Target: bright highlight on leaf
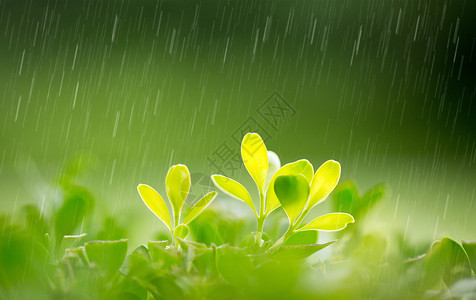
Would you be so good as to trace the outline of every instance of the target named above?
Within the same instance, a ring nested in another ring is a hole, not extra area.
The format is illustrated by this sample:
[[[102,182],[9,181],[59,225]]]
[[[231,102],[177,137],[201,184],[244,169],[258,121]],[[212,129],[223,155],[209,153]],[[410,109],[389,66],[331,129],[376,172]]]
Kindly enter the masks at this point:
[[[280,169],[281,165],[280,159],[279,158],[275,152],[271,151],[267,151],[268,159],[268,169],[265,183],[265,187],[264,190],[266,190],[274,174]]]
[[[300,229],[300,231],[308,230],[329,231],[338,231],[343,229],[350,223],[354,223],[354,218],[350,214],[344,213],[328,213],[330,214],[323,215],[315,219]]]
[[[269,165],[268,164],[268,156],[266,147],[263,141],[260,136],[256,133],[247,133],[243,139],[241,147],[241,153],[244,164],[247,170],[255,182],[259,190],[259,191],[263,191],[267,173]]]
[[[170,202],[173,208],[174,214],[175,226],[179,225],[178,224],[181,209],[184,203],[189,192],[191,183],[190,174],[188,168],[184,165],[179,164],[171,167],[168,172],[166,178],[166,191]]]
[[[212,180],[217,187],[225,193],[231,196],[243,201],[249,205],[253,210],[256,215],[256,210],[253,202],[249,193],[243,185],[238,182],[234,180],[221,175],[212,175]]]
[[[217,192],[210,192],[204,196],[196,203],[193,206],[186,216],[183,222],[184,224],[188,224],[189,223],[194,219],[214,200],[217,195]]]
[[[276,196],[274,189],[274,185],[276,178],[282,175],[297,175],[299,174],[304,176],[308,182],[308,185],[311,181],[314,173],[312,164],[306,159],[302,159],[285,165],[278,170],[274,175],[270,182],[268,187],[266,196],[267,200],[266,207],[266,212],[267,214],[271,212],[280,206],[280,202]]]
[[[149,186],[144,184],[140,184],[137,188],[140,195],[145,204],[170,230],[172,229],[171,220],[167,206],[165,202],[158,192],[156,192],[153,188]]]
[[[309,184],[306,178],[302,175],[284,175],[276,178],[274,189],[277,197],[286,213],[287,214],[291,224],[297,219],[304,208],[306,204],[309,194]]]
[[[341,171],[340,165],[337,161],[329,160],[322,164],[316,172],[312,180],[311,187],[309,202],[307,206],[308,208],[312,208],[313,206],[321,202],[330,194],[337,184],[339,180]]]

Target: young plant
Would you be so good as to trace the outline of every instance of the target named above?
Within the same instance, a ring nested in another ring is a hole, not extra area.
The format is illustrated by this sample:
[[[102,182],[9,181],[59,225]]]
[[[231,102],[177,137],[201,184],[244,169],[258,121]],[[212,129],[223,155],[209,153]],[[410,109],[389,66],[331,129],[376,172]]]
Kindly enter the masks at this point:
[[[280,166],[279,158],[273,152],[268,151],[261,137],[256,133],[247,133],[243,139],[241,146],[241,155],[245,166],[248,172],[256,184],[259,195],[259,210],[257,211],[253,201],[247,189],[237,181],[218,174],[212,175],[212,181],[218,188],[226,194],[243,201],[252,209],[257,221],[257,230],[258,234],[262,234],[265,221],[270,212],[279,207],[279,203],[274,202],[267,205],[266,200],[266,195],[270,182],[269,178]]]
[[[341,169],[340,164],[332,159],[322,164],[313,176],[306,176],[297,172],[294,174],[277,176],[273,183],[274,192],[285,212],[289,221],[289,225],[288,229],[282,237],[273,245],[267,251],[272,252],[279,248],[290,236],[298,232],[311,230],[324,231],[339,231],[343,229],[350,223],[354,222],[353,216],[347,213],[337,212],[320,216],[302,226],[301,223],[314,206],[323,202],[336,186],[340,177]]]
[[[314,230],[325,231],[337,231],[345,228],[348,223],[353,223],[355,219],[348,213],[332,213],[317,218],[308,224],[300,228],[299,227],[304,218],[315,205],[325,200],[335,187],[340,177],[340,163],[330,160],[322,165],[315,174],[312,164],[305,158],[280,167],[279,158],[272,152],[268,151],[261,137],[256,133],[247,133],[243,139],[241,146],[241,153],[244,165],[256,184],[259,194],[259,214],[255,208],[254,203],[247,189],[237,181],[221,175],[213,175],[212,180],[219,189],[229,195],[243,201],[249,205],[253,211],[257,220],[257,234],[262,234],[265,221],[268,215],[276,209],[282,206],[288,217],[290,224],[288,231],[267,251],[274,252],[292,235],[300,231]]]
[[[167,227],[171,233],[174,241],[178,238],[184,239],[188,236],[189,232],[188,224],[194,219],[213,201],[217,194],[213,191],[208,193],[195,203],[189,211],[182,218],[182,209],[190,189],[191,184],[190,173],[188,169],[185,165],[178,164],[171,167],[167,173],[165,183],[167,196],[172,207],[172,212],[170,213],[166,203],[160,194],[151,187],[145,184],[139,184],[137,188],[142,199],[146,205]]]

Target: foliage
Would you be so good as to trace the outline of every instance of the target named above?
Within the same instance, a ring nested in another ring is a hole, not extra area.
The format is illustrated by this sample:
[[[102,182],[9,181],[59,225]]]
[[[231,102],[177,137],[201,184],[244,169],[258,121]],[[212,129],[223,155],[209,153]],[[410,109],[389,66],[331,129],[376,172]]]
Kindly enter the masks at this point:
[[[212,175],[213,182],[224,194],[248,203],[257,223],[250,224],[219,207],[210,205],[218,195],[215,191],[207,194],[188,208],[184,209],[190,187],[190,173],[185,165],[173,165],[166,175],[165,186],[168,202],[150,186],[140,183],[138,191],[144,203],[165,225],[169,234],[163,240],[151,241],[129,250],[128,231],[114,218],[105,216],[101,230],[94,229],[92,216],[96,201],[89,189],[74,184],[74,177],[59,182],[63,193],[62,201],[52,211],[44,211],[33,205],[24,206],[22,219],[0,216],[0,299],[294,299],[381,299],[445,299],[474,298],[476,287],[476,242],[459,242],[447,237],[431,243],[412,244],[402,235],[389,232],[385,237],[362,228],[371,211],[385,198],[387,188],[380,183],[361,195],[355,182],[345,181],[336,187],[340,174],[340,164],[331,160],[326,162],[314,173],[312,164],[304,159],[281,166],[276,154],[267,150],[258,134],[246,134],[242,144],[242,157],[246,168],[255,183],[259,197],[255,203],[246,188],[235,180],[219,175]],[[314,206],[324,201],[329,196],[334,211],[310,220],[305,218]],[[280,210],[284,211],[286,228],[281,228],[279,214],[269,218],[270,212]],[[333,233],[340,240],[324,239],[317,232]],[[270,230],[264,231],[264,221]]]

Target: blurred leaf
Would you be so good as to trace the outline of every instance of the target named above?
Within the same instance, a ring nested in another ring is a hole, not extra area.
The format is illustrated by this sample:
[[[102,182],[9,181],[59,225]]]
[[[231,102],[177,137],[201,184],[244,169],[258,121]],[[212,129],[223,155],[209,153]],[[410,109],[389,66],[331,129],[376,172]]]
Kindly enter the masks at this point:
[[[124,262],[120,268],[120,272],[126,275],[138,276],[140,277],[148,271],[150,264],[152,259],[146,246],[144,245],[140,245],[130,254],[126,258]]]
[[[344,213],[328,213],[330,214],[323,215],[316,218],[310,222],[306,225],[299,229],[303,231],[306,230],[332,231],[338,231],[343,229],[350,223],[354,223],[354,218],[350,214]]]
[[[308,208],[311,208],[317,204],[325,200],[326,197],[330,194],[337,184],[340,178],[341,168],[340,164],[336,161],[332,160],[328,160],[319,167],[315,174],[311,183],[311,187],[310,191],[309,202],[307,205]]]
[[[306,231],[300,231],[295,233],[288,238],[283,245],[284,246],[299,245],[305,245],[316,244],[318,239],[318,231],[313,230],[310,230]]]
[[[385,184],[381,183],[376,185],[369,190],[362,198],[362,200],[359,206],[359,214],[362,215],[366,213],[377,203],[384,197],[387,189]]]
[[[180,213],[183,205],[186,199],[190,189],[191,183],[190,173],[188,169],[185,165],[178,164],[171,167],[168,172],[166,178],[166,192],[168,196],[170,202],[173,208],[174,216],[175,221],[174,226],[178,226],[179,222]]]
[[[81,223],[84,219],[91,212],[94,200],[92,196],[88,190],[79,186],[74,186],[66,191],[66,196],[62,205],[56,214],[54,223],[56,235],[59,240],[65,235],[73,234],[75,230]]]
[[[471,276],[471,266],[465,251],[461,245],[452,239],[448,238],[443,238],[442,240],[434,242],[424,262],[425,280],[425,284],[430,287],[436,283],[441,276],[445,283],[449,286],[460,280]]]
[[[96,264],[110,276],[117,271],[118,271],[125,259],[127,251],[127,240],[119,240],[115,241],[95,241],[89,242],[84,245],[89,261]]]
[[[217,248],[217,266],[219,271],[223,278],[233,285],[240,288],[245,288],[249,286],[252,279],[253,270],[253,266],[251,258],[245,253],[243,249],[235,248],[227,246],[228,247]]]
[[[174,250],[167,247],[168,241],[160,241],[156,242],[148,242],[148,249],[151,256],[153,262],[161,264],[167,266],[167,267],[173,265],[178,264],[181,260],[180,256]]]
[[[303,159],[287,164],[277,170],[270,182],[266,194],[266,213],[268,214],[281,205],[275,193],[274,186],[276,178],[282,175],[303,175],[307,180],[309,184],[312,180],[313,174],[314,173],[312,164],[308,160]]]
[[[216,198],[217,194],[217,192],[210,192],[204,196],[196,203],[195,203],[185,217],[184,222],[182,223],[187,224],[194,220],[203,210],[207,208],[210,203]]]
[[[104,219],[103,224],[103,229],[98,233],[97,238],[99,240],[117,240],[126,238],[127,234],[125,229],[117,224],[117,221],[112,217],[108,217]]]
[[[219,189],[226,194],[236,198],[243,201],[250,206],[255,214],[256,216],[256,210],[253,202],[249,193],[243,185],[238,182],[234,180],[221,175],[212,175],[212,180]]]
[[[355,207],[359,205],[357,202],[360,202],[360,199],[358,189],[354,181],[349,180],[342,183],[337,186],[333,192],[332,195],[334,206],[335,211],[345,212],[351,214],[357,213]]]
[[[116,300],[147,300],[148,298],[148,291],[143,286],[138,283],[139,282],[138,278],[127,278],[122,282],[120,291],[118,295],[113,298]]]
[[[243,139],[241,146],[241,153],[244,164],[247,170],[255,182],[260,192],[264,191],[264,185],[269,165],[268,164],[268,156],[266,147],[264,143],[259,134],[255,133],[247,133]]]
[[[166,204],[161,195],[157,192],[151,187],[147,185],[143,184],[139,184],[137,188],[140,195],[142,199],[146,205],[171,231],[172,229],[170,215]]]
[[[76,248],[79,244],[81,240],[85,238],[88,235],[85,233],[77,235],[66,235],[63,237],[61,245],[62,245],[62,249],[63,251],[66,249],[72,248]]]
[[[71,248],[67,248],[65,251],[65,253],[69,253],[74,255],[81,261],[83,265],[88,265],[88,259],[87,259],[84,246],[80,246],[82,247]]]
[[[227,243],[231,245],[238,245],[242,238],[249,232],[245,225],[247,224],[244,220],[227,216],[223,211],[218,211],[211,209],[207,209],[189,224],[190,229],[195,241],[209,245],[213,244],[220,245]]]
[[[184,239],[188,236],[189,232],[189,227],[185,224],[181,224],[177,226],[174,231],[174,236],[179,238]]]
[[[381,183],[374,186],[366,192],[364,196],[360,197],[356,184],[352,181],[345,181],[336,187],[332,194],[334,210],[348,213],[353,215],[357,219],[363,216],[385,196],[387,188],[385,184]]]
[[[474,242],[463,241],[462,244],[462,246],[467,254],[468,257],[472,268],[474,273],[476,274],[476,242],[472,241]]]
[[[290,224],[293,224],[300,214],[305,206],[308,199],[309,193],[309,186],[308,182],[304,176],[300,175],[283,175],[276,178],[274,185],[274,189],[277,197],[286,213],[290,221]]]
[[[48,227],[46,222],[44,218],[36,205],[25,205],[23,208],[23,212],[25,213],[26,225],[30,231],[30,232],[35,233],[41,236],[42,235],[48,231]]]
[[[465,278],[467,279],[462,279],[454,283],[445,294],[442,298],[443,299],[476,299],[476,279],[472,278]]]
[[[281,261],[298,260],[306,258],[320,250],[321,250],[335,242],[336,241],[332,241],[322,244],[302,245],[298,245],[284,246],[280,247],[277,251],[271,254],[271,259]]]

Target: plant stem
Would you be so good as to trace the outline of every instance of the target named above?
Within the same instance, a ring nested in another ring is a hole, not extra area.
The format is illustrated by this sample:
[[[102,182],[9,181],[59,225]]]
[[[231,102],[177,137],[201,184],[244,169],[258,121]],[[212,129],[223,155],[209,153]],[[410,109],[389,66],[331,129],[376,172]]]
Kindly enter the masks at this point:
[[[294,232],[295,234],[294,226],[290,225],[288,229],[285,234],[272,245],[267,251],[271,253],[277,250]]]
[[[262,190],[263,189],[259,189],[260,206],[259,210],[259,214],[257,220],[257,231],[258,233],[262,233],[263,231],[264,223],[266,216],[264,210],[265,201],[264,194]]]
[[[260,216],[257,219],[257,231],[258,233],[262,233],[263,232],[264,222],[265,218]]]
[[[305,208],[302,212],[298,219],[294,222],[293,227],[296,228],[302,221],[310,210],[309,208]]]

